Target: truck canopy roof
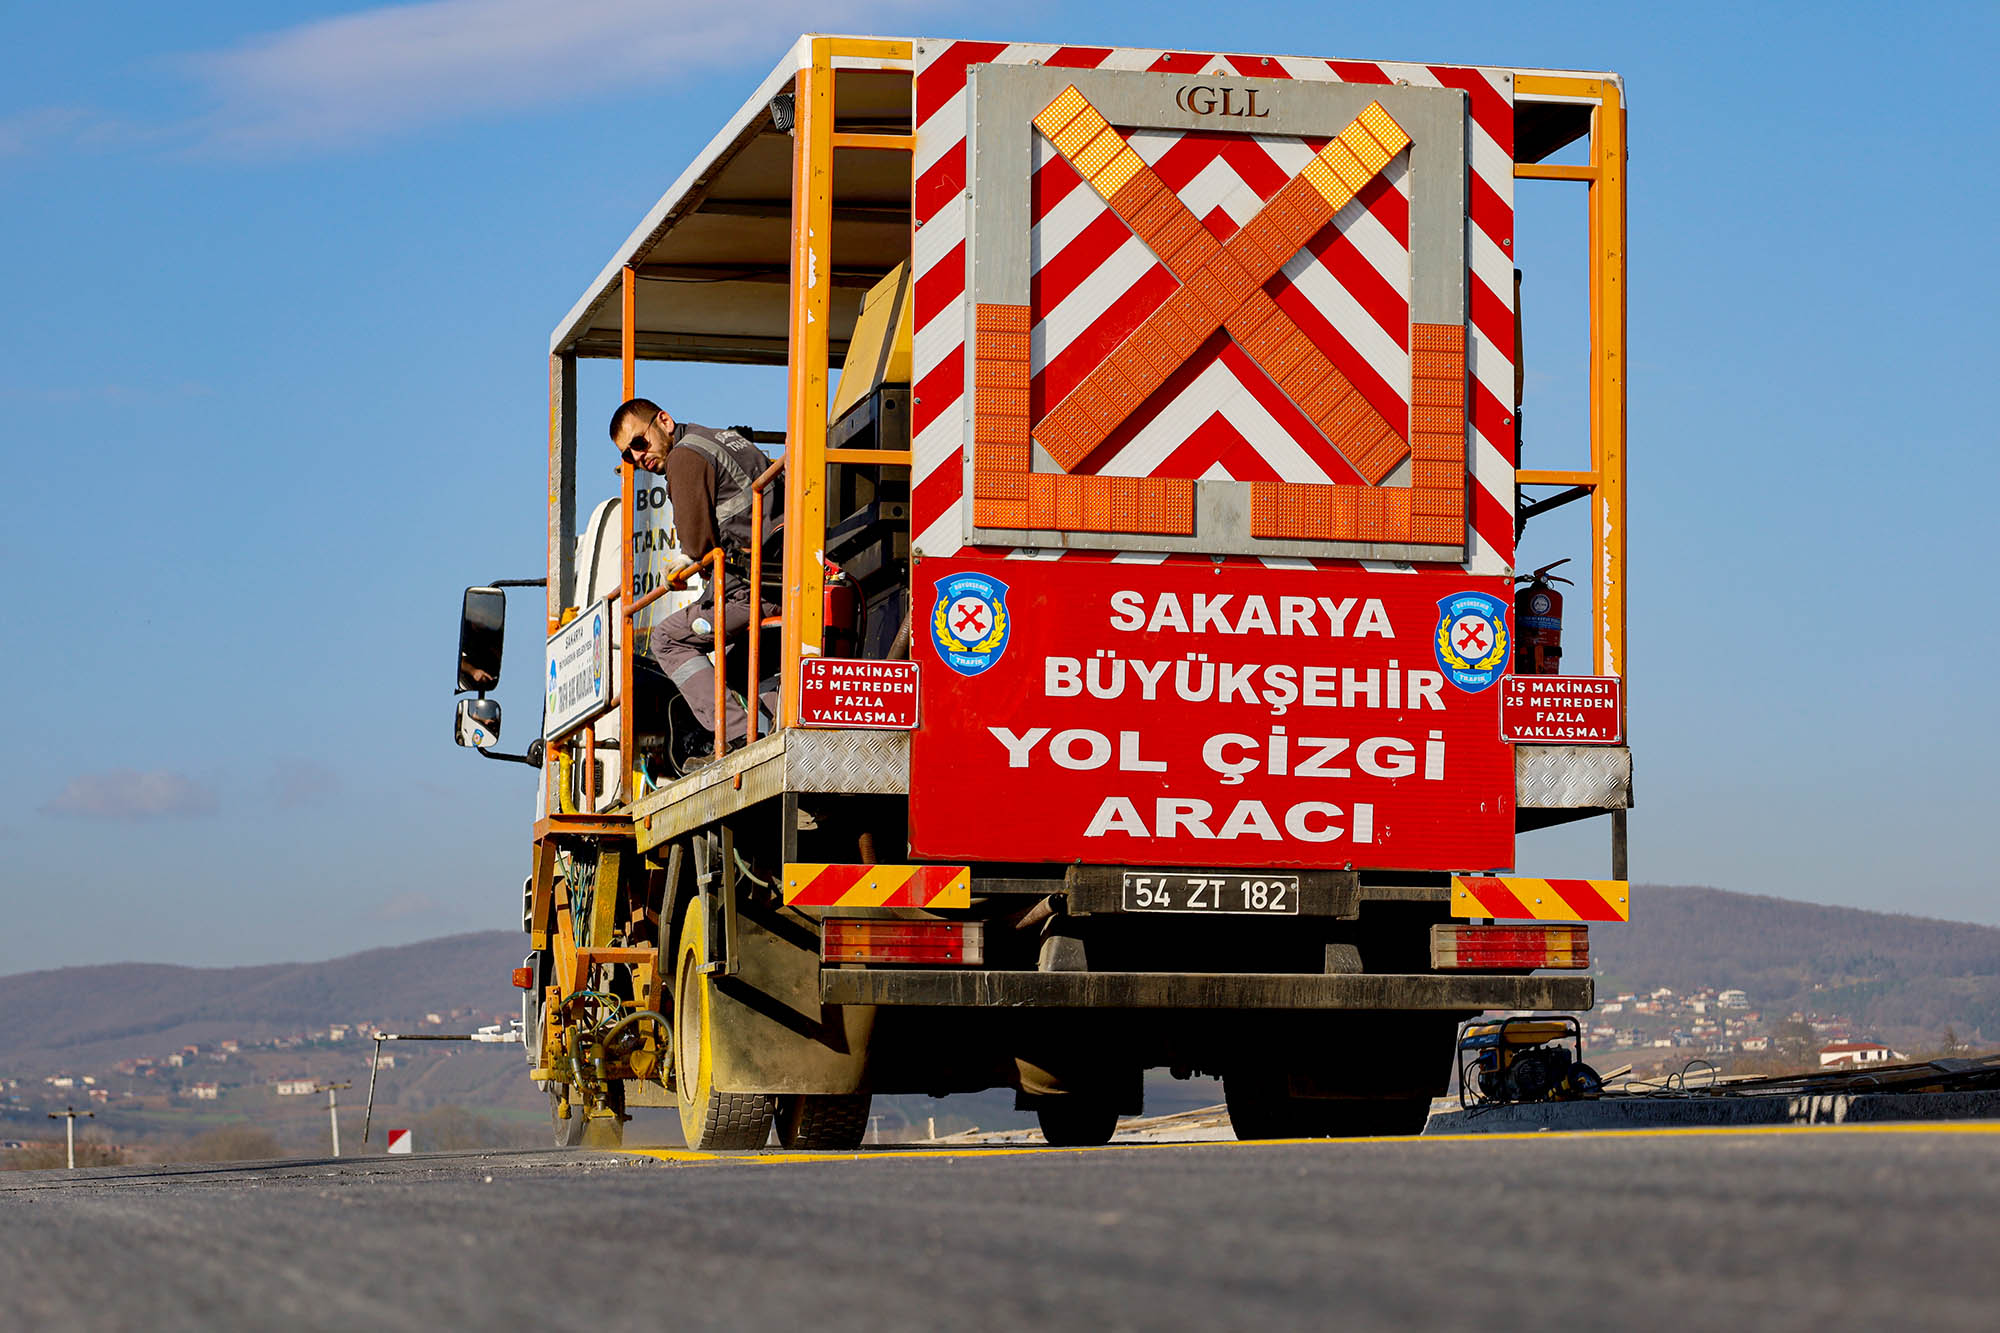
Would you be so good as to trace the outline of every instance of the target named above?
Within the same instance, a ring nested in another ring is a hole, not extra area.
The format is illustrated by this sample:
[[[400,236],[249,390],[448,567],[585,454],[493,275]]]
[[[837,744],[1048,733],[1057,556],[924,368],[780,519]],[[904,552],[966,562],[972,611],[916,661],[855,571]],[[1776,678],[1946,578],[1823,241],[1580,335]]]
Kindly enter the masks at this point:
[[[635,349],[639,358],[783,365],[787,350],[793,155],[791,136],[773,126],[771,101],[792,91],[797,72],[810,64],[814,33],[800,39],[647,214],[553,331],[550,353],[613,358],[621,354],[620,274],[628,263],[637,269]],[[836,148],[832,203],[834,224],[830,351],[844,356],[865,292],[909,255],[911,179],[908,154]],[[909,62],[867,57],[836,57],[835,116],[838,132],[913,133]],[[1591,104],[1556,99],[1519,102],[1516,109],[1516,161],[1540,162],[1590,132]],[[1620,83],[1615,74],[1578,74]]]
[[[800,39],[654,206],[551,335],[551,353],[614,358],[621,353],[620,270],[629,263],[637,268],[637,354],[641,358],[783,365],[787,350],[793,159],[792,136],[774,127],[770,103],[792,89],[797,70],[811,62],[811,36]],[[909,154],[837,149],[833,191],[832,351],[843,355],[866,291],[909,255],[911,183]],[[835,117],[840,132],[911,133],[911,99],[908,67],[881,68],[896,61],[838,60]]]

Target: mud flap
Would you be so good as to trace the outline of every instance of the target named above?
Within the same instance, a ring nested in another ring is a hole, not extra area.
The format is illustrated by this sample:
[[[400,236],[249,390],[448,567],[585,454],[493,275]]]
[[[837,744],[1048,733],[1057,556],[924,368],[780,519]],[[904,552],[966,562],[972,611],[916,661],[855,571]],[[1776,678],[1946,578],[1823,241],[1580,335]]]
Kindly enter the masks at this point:
[[[809,919],[789,908],[739,902],[731,951],[732,971],[712,975],[711,1024],[714,1087],[724,1091],[781,1094],[841,1094],[868,1090],[868,1047],[876,1016],[873,1006],[833,1006],[822,1003],[817,929]]]

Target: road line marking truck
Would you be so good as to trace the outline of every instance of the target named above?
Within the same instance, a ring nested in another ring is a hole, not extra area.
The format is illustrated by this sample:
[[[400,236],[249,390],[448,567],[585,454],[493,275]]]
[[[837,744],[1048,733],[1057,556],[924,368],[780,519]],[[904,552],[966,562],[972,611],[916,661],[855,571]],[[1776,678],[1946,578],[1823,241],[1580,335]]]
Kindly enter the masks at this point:
[[[1218,1076],[1242,1137],[1415,1132],[1449,1076],[1454,1025],[1483,1012],[1589,1008],[1587,923],[1629,917],[1626,877],[1624,104],[1613,74],[1121,48],[804,36],[651,210],[556,327],[550,346],[546,580],[545,719],[523,758],[540,775],[523,909],[525,1041],[563,1141],[616,1142],[630,1106],[677,1106],[693,1148],[839,1147],[860,1142],[873,1096],[1012,1089],[1053,1143],[1099,1143],[1140,1106],[1146,1070]],[[715,626],[716,692],[778,701],[740,737],[704,732],[644,647],[657,619],[686,598],[663,480],[632,466],[580,525],[579,483],[609,451],[588,429],[616,404],[579,402],[579,358],[618,358],[632,399],[641,362],[743,363],[787,368],[784,430],[741,430],[766,449],[747,551],[713,554],[693,581],[746,577],[781,613],[732,641]],[[1514,191],[1519,179],[1568,182],[1587,209],[1589,464],[1569,471],[1523,471]],[[1561,597],[1513,564],[1524,525],[1571,501],[1589,514],[1576,689],[1506,689],[1518,672],[1560,673]],[[461,637],[459,739],[496,757],[504,587],[468,589]],[[1609,826],[1609,879],[1516,878],[1517,833],[1603,815]],[[1589,725],[1534,714],[1586,699]]]

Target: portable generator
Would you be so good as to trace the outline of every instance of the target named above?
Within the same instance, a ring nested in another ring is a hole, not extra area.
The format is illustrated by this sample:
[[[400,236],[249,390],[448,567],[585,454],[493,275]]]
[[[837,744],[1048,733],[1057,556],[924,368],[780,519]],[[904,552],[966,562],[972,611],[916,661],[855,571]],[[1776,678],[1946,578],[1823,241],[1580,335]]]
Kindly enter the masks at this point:
[[[1580,1020],[1570,1015],[1550,1016],[1519,1016],[1496,1020],[1472,1020],[1462,1027],[1459,1037],[1459,1092],[1462,1109],[1477,1105],[1594,1098],[1602,1093],[1602,1078],[1584,1061]]]

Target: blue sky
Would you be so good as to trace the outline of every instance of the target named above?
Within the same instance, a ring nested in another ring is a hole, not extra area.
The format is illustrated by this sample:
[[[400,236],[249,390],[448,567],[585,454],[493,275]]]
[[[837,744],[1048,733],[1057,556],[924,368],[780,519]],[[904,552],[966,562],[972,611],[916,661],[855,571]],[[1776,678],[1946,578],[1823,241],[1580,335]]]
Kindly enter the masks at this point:
[[[1618,70],[1631,96],[1632,714],[1640,804],[1632,819],[1634,877],[2000,923],[1990,849],[1996,620],[1988,593],[1996,469],[1989,368],[2000,291],[1991,257],[1998,133],[1989,95],[2000,26],[1992,6],[1604,7],[1133,4],[974,6],[772,0],[753,8],[596,0],[439,0],[389,7],[265,3],[10,5],[0,60],[0,458],[0,550],[12,760],[0,768],[0,878],[9,915],[0,971],[125,959],[213,964],[317,957],[459,930],[516,925],[533,778],[454,749],[447,736],[457,592],[465,583],[540,574],[547,333],[646,209],[802,28]],[[1519,256],[1528,273],[1530,466],[1566,466],[1581,451],[1580,196],[1545,184],[1522,191]],[[642,371],[692,419],[782,424],[782,380],[770,371]],[[1602,825],[1523,839],[1523,871],[1603,873]],[[523,603],[509,665],[510,742],[534,714],[534,608]],[[1548,520],[1523,560],[1581,553],[1580,519]],[[584,379],[586,442],[615,399],[615,373],[599,365]]]

